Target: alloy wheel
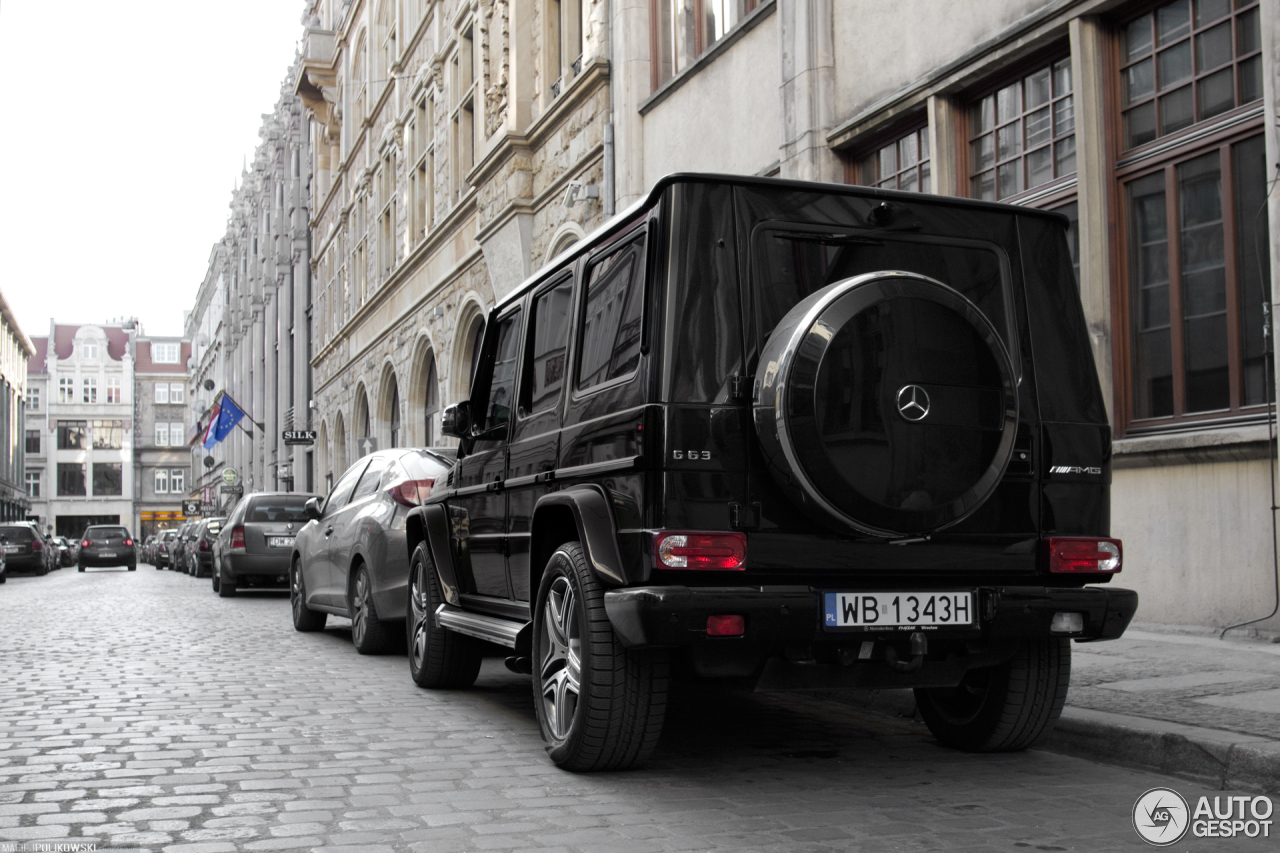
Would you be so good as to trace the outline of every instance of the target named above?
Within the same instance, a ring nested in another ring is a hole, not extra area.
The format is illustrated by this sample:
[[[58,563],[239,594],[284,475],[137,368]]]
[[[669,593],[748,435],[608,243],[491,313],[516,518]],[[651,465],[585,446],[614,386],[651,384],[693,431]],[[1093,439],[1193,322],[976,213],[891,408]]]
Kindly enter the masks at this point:
[[[547,595],[538,652],[541,692],[540,697],[548,726],[557,741],[567,738],[575,719],[580,697],[582,640],[579,627],[577,595],[568,578],[561,576],[554,581]]]
[[[358,646],[363,644],[369,621],[369,595],[367,573],[362,569],[357,576],[354,597],[352,607],[352,632],[353,640]]]
[[[302,593],[300,568],[295,564],[291,571],[291,581],[290,585],[291,605],[293,612],[295,622],[299,621],[303,614],[304,603]]]
[[[415,671],[421,671],[426,662],[427,648],[427,633],[430,627],[428,623],[429,597],[424,570],[418,566],[412,577],[410,589],[410,617],[412,626],[412,636],[410,652],[412,658],[411,662]]]

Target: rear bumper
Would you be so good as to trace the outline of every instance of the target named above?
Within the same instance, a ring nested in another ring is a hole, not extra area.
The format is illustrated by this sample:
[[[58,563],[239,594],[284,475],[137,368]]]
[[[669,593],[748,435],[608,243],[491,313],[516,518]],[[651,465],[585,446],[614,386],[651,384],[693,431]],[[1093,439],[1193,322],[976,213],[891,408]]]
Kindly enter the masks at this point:
[[[242,553],[226,554],[223,559],[224,574],[234,577],[251,576],[284,576],[288,574],[291,552],[286,550],[284,553],[261,555]]]
[[[35,553],[17,554],[10,554],[6,555],[6,562],[9,570],[36,570],[46,566],[46,559],[40,551]]]
[[[709,615],[744,615],[747,630],[743,638],[754,644],[778,645],[852,642],[878,634],[875,630],[827,632],[821,626],[821,591],[806,587],[752,587],[714,588],[657,586],[613,590],[604,594],[606,612],[622,643],[628,647],[675,647],[723,640],[708,637],[706,628]],[[1084,641],[1120,638],[1132,619],[1138,604],[1137,592],[1111,587],[1088,587],[1072,589],[1036,587],[986,586],[977,588],[978,618],[976,625],[960,628],[924,629],[939,636],[998,639],[1051,637],[1050,622],[1056,612],[1082,613],[1084,630],[1066,636]],[[880,632],[900,634],[906,627]]]
[[[96,554],[87,554],[82,551],[77,558],[77,563],[82,566],[91,567],[120,566],[137,564],[137,555],[135,550],[131,548],[117,550],[115,557],[103,557]]]

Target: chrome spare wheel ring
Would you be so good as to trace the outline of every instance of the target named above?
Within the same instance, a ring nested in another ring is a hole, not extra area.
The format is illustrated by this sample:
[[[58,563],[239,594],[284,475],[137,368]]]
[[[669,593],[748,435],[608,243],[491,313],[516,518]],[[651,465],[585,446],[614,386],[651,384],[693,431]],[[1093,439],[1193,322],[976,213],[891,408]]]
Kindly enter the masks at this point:
[[[569,735],[579,703],[581,672],[581,638],[577,612],[578,604],[576,594],[568,578],[561,576],[554,581],[548,593],[544,608],[541,634],[538,639],[538,655],[541,689],[541,701],[547,726],[556,740],[563,740]]]

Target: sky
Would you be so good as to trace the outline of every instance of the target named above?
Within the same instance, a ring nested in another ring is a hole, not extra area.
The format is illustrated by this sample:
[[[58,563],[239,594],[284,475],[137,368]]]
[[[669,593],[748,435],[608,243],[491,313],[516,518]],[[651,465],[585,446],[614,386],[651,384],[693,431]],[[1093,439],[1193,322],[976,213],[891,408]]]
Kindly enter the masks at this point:
[[[48,335],[50,317],[61,323],[91,323],[138,316],[147,335],[178,335],[205,273],[212,246],[225,232],[232,190],[257,145],[263,115],[274,108],[301,35],[304,0],[124,0],[107,4],[98,0],[0,0],[0,80],[5,80],[5,110],[0,125],[0,288],[28,336]]]

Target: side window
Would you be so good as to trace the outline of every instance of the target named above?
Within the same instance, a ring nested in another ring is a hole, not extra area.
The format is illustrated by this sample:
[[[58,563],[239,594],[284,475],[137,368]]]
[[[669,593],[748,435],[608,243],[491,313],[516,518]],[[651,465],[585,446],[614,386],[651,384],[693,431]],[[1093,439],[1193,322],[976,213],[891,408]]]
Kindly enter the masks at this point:
[[[355,501],[373,494],[378,488],[382,473],[389,461],[386,457],[375,457],[370,462],[354,491],[350,500]]]
[[[628,243],[592,265],[588,272],[578,368],[578,387],[584,390],[630,373],[638,366],[640,353],[644,264],[644,237]]]
[[[324,510],[326,514],[339,509],[347,503],[355,483],[367,465],[367,460],[361,460],[346,471],[334,487],[325,503]]]
[[[486,409],[482,429],[487,430],[507,424],[510,419],[518,358],[519,328],[520,312],[516,311],[498,321],[497,342],[494,357],[492,379],[489,386]]]
[[[531,342],[525,382],[525,409],[530,415],[556,407],[564,383],[573,283],[571,277],[537,296],[534,301],[531,325]]]

